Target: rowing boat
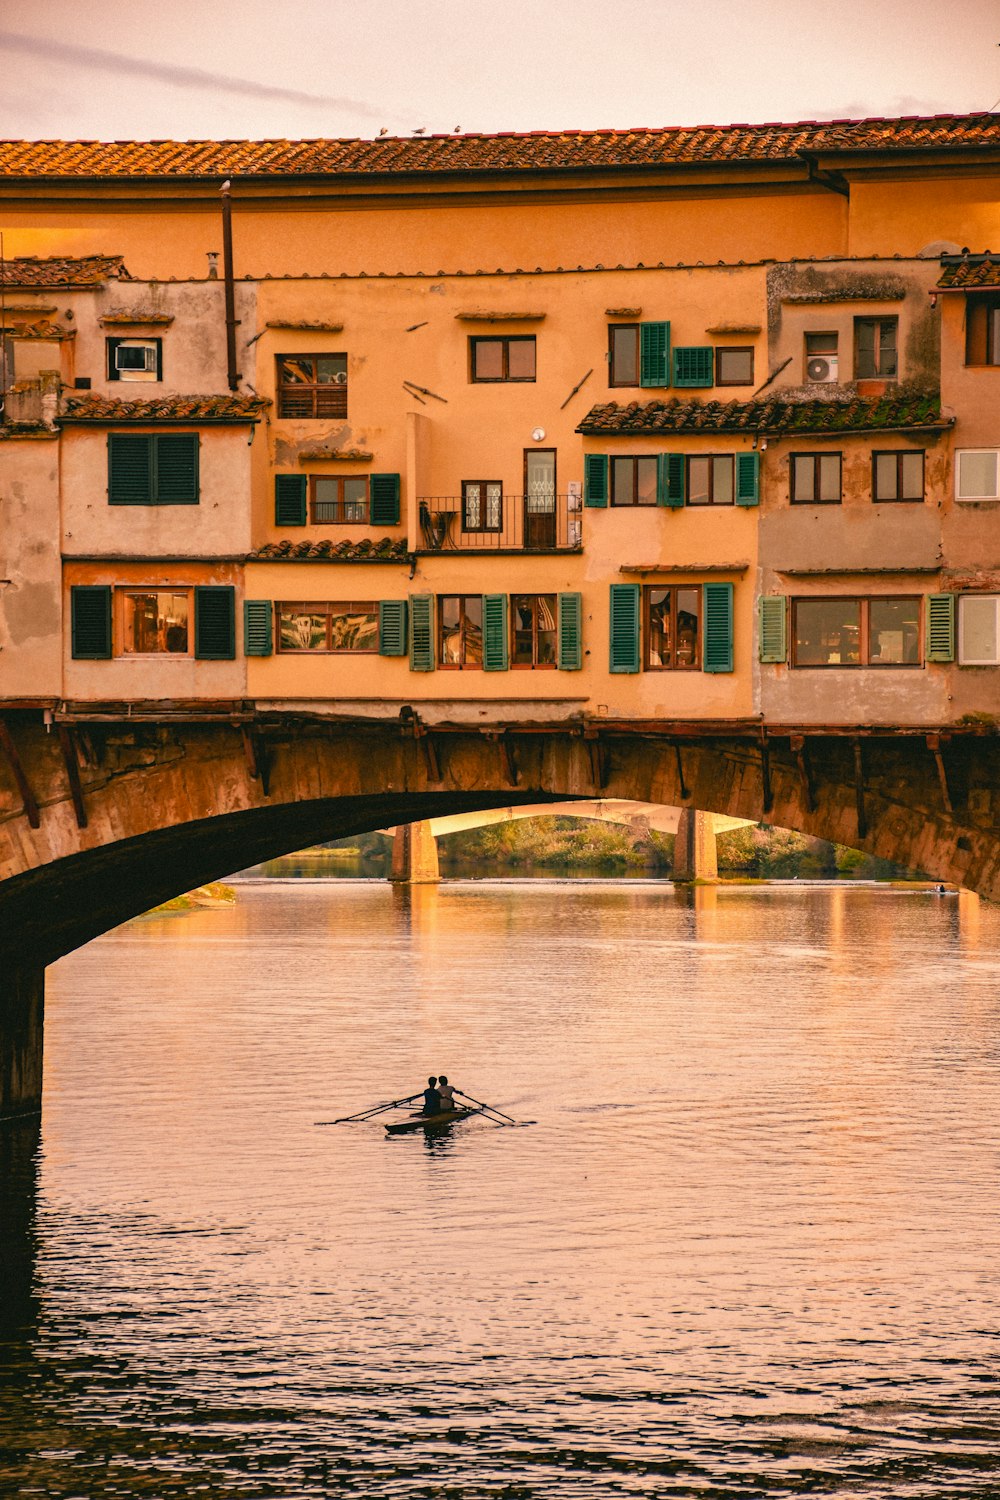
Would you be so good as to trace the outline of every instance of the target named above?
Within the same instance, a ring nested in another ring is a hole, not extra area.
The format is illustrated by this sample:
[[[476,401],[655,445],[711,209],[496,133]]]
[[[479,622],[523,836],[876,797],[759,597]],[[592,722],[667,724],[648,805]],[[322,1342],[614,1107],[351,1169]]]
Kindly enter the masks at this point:
[[[393,1135],[431,1128],[442,1127],[464,1119],[477,1112],[464,1106],[432,1115],[418,1113],[396,1122],[385,1125],[386,1133]]]

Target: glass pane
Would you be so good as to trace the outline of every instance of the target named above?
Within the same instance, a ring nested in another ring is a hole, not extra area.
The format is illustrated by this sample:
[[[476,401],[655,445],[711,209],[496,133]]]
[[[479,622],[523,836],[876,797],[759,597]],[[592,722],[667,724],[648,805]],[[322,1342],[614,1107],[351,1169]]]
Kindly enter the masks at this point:
[[[698,665],[698,628],[699,590],[695,588],[682,588],[677,590],[676,666],[681,667],[692,667]]]
[[[502,485],[498,482],[487,484],[486,489],[486,525],[488,529],[499,531],[502,527]]]
[[[897,488],[897,456],[893,453],[877,455],[875,462],[875,499],[879,501],[884,500],[892,501],[898,499]]]
[[[718,354],[718,376],[720,383],[733,384],[753,384],[753,349],[738,349],[720,350]]]
[[[531,665],[533,661],[534,633],[534,609],[532,596],[520,596],[516,595],[511,597],[511,615],[513,626],[512,661],[519,665]]]
[[[542,665],[554,665],[556,661],[556,616],[557,604],[555,595],[540,595],[536,600],[537,664]]]
[[[325,650],[327,642],[326,615],[280,607],[279,612],[279,638],[281,651],[296,651]]]
[[[464,646],[464,665],[482,665],[482,595],[464,596],[464,624],[463,628]]]
[[[793,473],[793,494],[796,501],[801,502],[807,502],[814,501],[816,497],[814,483],[814,471],[815,461],[812,455],[792,455]]]
[[[445,665],[456,665],[461,663],[461,598],[457,596],[440,596],[439,601],[439,611],[441,638],[441,662]]]
[[[331,606],[331,649],[335,651],[373,651],[378,649],[378,607],[370,602],[361,603],[339,604]]]
[[[177,653],[184,654],[188,649],[188,596],[186,592],[162,592],[127,593],[124,603],[124,651],[129,654]]]
[[[859,320],[856,325],[856,369],[855,373],[857,378],[868,378],[877,375],[875,349],[875,323],[870,320]]]
[[[997,451],[963,451],[958,454],[958,499],[997,498]]]
[[[712,459],[713,473],[713,504],[732,504],[734,499],[734,462],[731,456],[722,456]]]
[[[635,503],[634,479],[635,475],[635,468],[634,461],[630,458],[620,458],[616,457],[611,459],[612,479],[612,503],[619,506],[624,505],[631,505]]]
[[[706,504],[709,500],[710,468],[711,459],[706,458],[690,458],[688,462],[688,504]]]
[[[981,597],[967,596],[959,599],[959,661],[968,664],[994,664],[998,661],[997,596],[986,595]]]
[[[838,347],[838,336],[836,332],[806,333],[806,351],[808,356],[817,355],[836,354]]]
[[[855,599],[823,600],[795,600],[794,609],[795,639],[795,663],[800,666],[857,665],[860,660],[860,601]]]
[[[819,478],[819,501],[839,503],[841,498],[841,463],[839,455],[823,455],[818,458]]]
[[[313,361],[307,357],[286,357],[279,360],[279,381],[283,384],[312,384],[314,372]]]
[[[533,379],[535,375],[535,339],[533,337],[522,339],[511,339],[508,345],[508,379]]]
[[[473,345],[474,379],[503,379],[503,345],[501,340],[478,340]]]
[[[368,521],[368,487],[367,480],[363,478],[348,478],[343,480],[344,496],[344,517],[345,521],[362,522]]]
[[[620,326],[611,328],[611,379],[613,384],[624,384],[637,385],[639,381],[639,335],[637,327]]]
[[[672,664],[672,620],[671,601],[672,591],[668,589],[649,589],[648,594],[649,640],[648,645],[648,664],[653,667],[664,667]]]
[[[902,493],[900,498],[908,500],[922,500],[924,494],[923,471],[923,454],[915,452],[902,454]]]
[[[345,384],[347,379],[347,355],[329,355],[316,357],[316,384]]]
[[[895,320],[887,320],[879,323],[879,373],[883,376],[889,377],[896,375],[896,325]]]
[[[655,457],[640,458],[636,461],[637,479],[637,503],[641,505],[655,505],[657,497],[657,461]]]
[[[526,453],[526,483],[527,509],[532,513],[550,513],[554,510],[555,494],[555,470],[556,456],[553,450],[531,450]]]
[[[467,483],[463,486],[464,500],[464,525],[467,530],[476,530],[481,528],[481,486],[477,483]]]
[[[915,599],[899,600],[871,599],[869,606],[869,661],[872,665],[889,664],[918,664],[918,659],[920,601]]]

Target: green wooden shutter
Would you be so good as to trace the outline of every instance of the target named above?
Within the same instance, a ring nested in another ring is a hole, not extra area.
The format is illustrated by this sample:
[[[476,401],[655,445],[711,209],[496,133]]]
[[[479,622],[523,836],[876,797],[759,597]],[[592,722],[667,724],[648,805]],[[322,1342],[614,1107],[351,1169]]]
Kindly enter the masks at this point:
[[[640,386],[645,387],[668,387],[670,383],[670,322],[649,322],[640,324]]]
[[[674,508],[682,507],[685,499],[685,456],[680,454],[658,454],[657,459],[657,486],[656,499],[659,506]]]
[[[927,595],[926,632],[926,649],[925,654],[927,662],[952,662],[955,655],[955,612],[956,596],[951,593]]]
[[[640,585],[614,584],[610,586],[610,672],[615,673],[637,673],[640,669]]]
[[[195,613],[195,658],[205,660],[230,660],[235,658],[235,589],[231,586],[197,586],[194,591]]]
[[[307,476],[303,474],[277,474],[275,478],[275,526],[305,526],[307,518]]]
[[[742,506],[757,506],[759,502],[759,453],[755,451],[737,453],[735,460],[736,469],[735,504]]]
[[[153,459],[154,437],[149,435],[111,433],[108,437],[108,498],[111,505],[151,504],[154,500]]]
[[[675,347],[673,351],[673,386],[682,388],[711,387],[714,383],[714,346],[690,346],[688,347]]]
[[[371,474],[370,479],[370,525],[375,526],[394,526],[400,523],[400,474]]]
[[[584,496],[585,506],[595,508],[608,507],[608,490],[609,460],[607,455],[597,454],[585,454],[584,459]]]
[[[508,611],[506,594],[483,595],[482,605],[483,613],[483,670],[496,671],[504,671],[508,669]]]
[[[407,651],[407,600],[398,600],[384,600],[379,602],[379,654],[389,656],[405,656]]]
[[[199,437],[197,433],[159,434],[154,438],[154,496],[157,504],[197,504],[199,497]]]
[[[249,600],[244,600],[244,651],[246,656],[270,656],[273,650],[273,606],[270,600]]]
[[[433,595],[416,595],[409,598],[410,631],[409,648],[409,657],[410,669],[414,671],[431,671],[435,668],[434,606]]]
[[[109,659],[112,655],[112,592],[109,586],[80,586],[71,586],[71,654],[74,659],[94,660]]]
[[[726,673],[733,671],[733,583],[714,582],[703,584],[703,668],[705,672]]]
[[[763,663],[785,663],[787,654],[786,633],[787,606],[785,596],[761,596],[758,601],[759,611],[759,660]]]
[[[558,659],[558,668],[562,670],[580,670],[582,666],[582,596],[576,592],[567,592],[558,594],[557,619]]]

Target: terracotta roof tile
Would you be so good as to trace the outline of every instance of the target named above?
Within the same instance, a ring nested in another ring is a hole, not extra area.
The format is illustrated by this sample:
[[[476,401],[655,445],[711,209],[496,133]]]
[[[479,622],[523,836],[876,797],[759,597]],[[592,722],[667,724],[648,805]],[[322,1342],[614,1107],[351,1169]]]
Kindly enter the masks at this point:
[[[678,399],[621,405],[613,402],[594,406],[575,430],[586,435],[741,433],[780,434],[877,431],[942,428],[953,424],[954,418],[941,416],[939,396],[895,394],[876,398],[845,400],[719,402]]]
[[[265,544],[249,555],[247,561],[276,561],[289,562],[312,561],[347,562],[406,562],[408,558],[406,539],[383,538],[375,542],[365,538],[357,542],[324,540],[317,542],[304,541],[295,543],[288,540]]]
[[[255,420],[270,403],[265,399],[243,395],[174,395],[145,399],[122,399],[99,396],[69,396],[62,402],[61,421],[70,423],[185,422],[242,422]]]
[[[285,175],[372,175],[522,171],[568,171],[599,168],[650,167],[674,164],[786,161],[807,153],[847,153],[1000,148],[1000,115],[975,114],[647,129],[385,137],[375,140],[350,139],[189,141],[0,141],[0,176],[11,178],[275,177]]]
[[[2,282],[6,287],[27,288],[97,288],[106,279],[112,277],[122,280],[130,280],[121,256],[94,255],[85,257],[24,257],[8,259],[3,264]]]
[[[987,252],[982,255],[954,257],[942,257],[940,277],[937,284],[937,288],[958,290],[1000,287],[1000,257]]]

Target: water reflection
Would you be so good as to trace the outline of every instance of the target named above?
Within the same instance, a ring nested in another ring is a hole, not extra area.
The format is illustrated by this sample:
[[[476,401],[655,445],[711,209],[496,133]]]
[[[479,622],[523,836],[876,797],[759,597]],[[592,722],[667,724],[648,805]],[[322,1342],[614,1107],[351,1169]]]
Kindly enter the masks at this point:
[[[1000,1152],[1000,912],[962,899],[865,890],[695,888],[682,897],[660,882],[604,885],[554,881],[399,888],[357,883],[241,887],[237,907],[136,922],[64,961],[51,973],[44,1132],[4,1137],[0,1493],[94,1497],[456,1496],[817,1495],[993,1497],[1000,1491],[996,1191]],[[388,1140],[380,1122],[325,1130],[313,1123],[418,1086],[442,1068],[462,1088],[538,1125],[518,1131],[474,1121]]]

